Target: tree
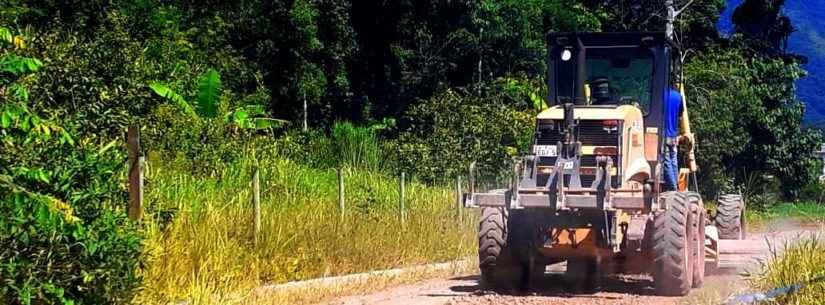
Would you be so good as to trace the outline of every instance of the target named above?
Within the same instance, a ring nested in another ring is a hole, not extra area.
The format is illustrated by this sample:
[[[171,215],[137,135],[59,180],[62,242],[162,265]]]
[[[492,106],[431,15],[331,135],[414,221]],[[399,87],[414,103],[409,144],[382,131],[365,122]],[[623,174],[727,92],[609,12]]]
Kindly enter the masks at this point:
[[[771,55],[784,54],[788,46],[787,42],[790,35],[795,30],[789,17],[785,16],[780,12],[786,0],[747,0],[735,9],[732,18],[735,27],[736,33],[741,35],[744,44],[752,51],[766,55]]]
[[[583,0],[584,4],[588,9],[600,12],[596,14],[600,18],[603,31],[664,31],[667,19],[667,11],[664,5],[665,1],[658,0]],[[716,27],[718,19],[726,4],[725,0],[674,0],[674,9],[679,10],[684,9],[675,22],[676,39],[682,49],[687,50],[702,51],[718,43],[719,37]]]
[[[813,152],[823,138],[817,131],[802,128],[801,123],[805,105],[794,97],[794,81],[804,74],[798,64],[789,64],[781,59],[770,59],[747,56],[743,50],[730,49],[700,55],[685,67],[690,109],[698,140],[700,175],[704,191],[711,196],[723,191],[732,191],[753,177],[761,179],[767,175],[772,175],[781,181],[783,195],[789,199],[795,198],[802,187],[815,180],[817,167]],[[751,192],[758,192],[761,190],[745,190]]]

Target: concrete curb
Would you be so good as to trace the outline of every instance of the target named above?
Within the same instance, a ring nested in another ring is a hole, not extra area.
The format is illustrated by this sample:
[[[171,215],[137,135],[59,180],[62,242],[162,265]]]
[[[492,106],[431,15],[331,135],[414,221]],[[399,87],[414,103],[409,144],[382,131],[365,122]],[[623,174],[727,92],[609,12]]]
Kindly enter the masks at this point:
[[[338,288],[346,286],[356,286],[368,284],[371,281],[379,279],[387,279],[408,277],[413,277],[417,275],[423,275],[468,270],[475,267],[477,262],[471,259],[464,259],[449,262],[383,270],[362,273],[320,278],[308,280],[278,284],[265,285],[257,288],[252,291],[252,295],[263,295],[280,292],[285,292],[309,290],[329,288]]]

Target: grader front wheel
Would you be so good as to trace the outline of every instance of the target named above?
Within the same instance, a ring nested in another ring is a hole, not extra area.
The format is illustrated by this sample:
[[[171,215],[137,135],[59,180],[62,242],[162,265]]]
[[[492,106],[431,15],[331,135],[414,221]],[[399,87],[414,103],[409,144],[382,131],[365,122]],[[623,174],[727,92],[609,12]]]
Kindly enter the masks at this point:
[[[507,208],[497,208],[487,207],[482,209],[482,214],[479,226],[478,245],[479,263],[483,284],[494,290],[512,290],[520,288],[523,275],[523,268],[516,256],[509,241],[510,234],[509,219],[509,214]]]
[[[692,260],[693,256],[691,243],[693,242],[693,218],[688,195],[684,193],[671,192],[662,195],[668,209],[655,215],[653,236],[654,264],[653,276],[655,288],[658,294],[672,296],[684,296],[689,292],[693,283],[693,265]]]
[[[691,215],[693,219],[692,226],[693,231],[691,244],[693,257],[692,258],[694,264],[693,271],[692,288],[699,288],[703,285],[705,274],[705,238],[706,212],[700,194],[693,192],[689,192],[687,195],[689,199],[691,208]]]

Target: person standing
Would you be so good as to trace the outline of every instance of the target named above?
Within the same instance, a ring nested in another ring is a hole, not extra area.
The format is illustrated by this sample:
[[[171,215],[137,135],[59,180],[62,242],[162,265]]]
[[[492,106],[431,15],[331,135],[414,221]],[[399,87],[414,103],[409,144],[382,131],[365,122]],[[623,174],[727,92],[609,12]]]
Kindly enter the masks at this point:
[[[665,191],[673,191],[677,190],[678,182],[678,165],[677,154],[679,134],[679,121],[682,111],[682,98],[680,92],[672,88],[666,93],[664,107],[664,122],[663,126],[665,139],[665,147],[663,153],[663,173],[665,185]]]

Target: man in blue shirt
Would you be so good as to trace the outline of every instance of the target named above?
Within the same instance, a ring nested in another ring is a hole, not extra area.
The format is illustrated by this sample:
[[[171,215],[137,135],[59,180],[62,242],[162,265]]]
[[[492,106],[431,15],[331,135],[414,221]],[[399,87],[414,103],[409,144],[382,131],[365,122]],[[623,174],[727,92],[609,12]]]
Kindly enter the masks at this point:
[[[663,173],[665,185],[665,191],[672,191],[677,190],[678,180],[678,170],[677,152],[679,133],[679,121],[682,111],[682,98],[680,92],[674,89],[670,89],[665,95],[664,106],[664,120],[663,125],[665,140],[665,148],[663,152]]]

